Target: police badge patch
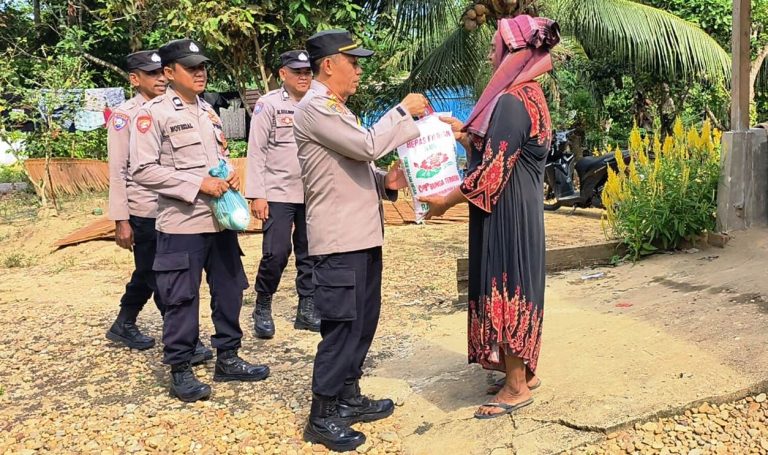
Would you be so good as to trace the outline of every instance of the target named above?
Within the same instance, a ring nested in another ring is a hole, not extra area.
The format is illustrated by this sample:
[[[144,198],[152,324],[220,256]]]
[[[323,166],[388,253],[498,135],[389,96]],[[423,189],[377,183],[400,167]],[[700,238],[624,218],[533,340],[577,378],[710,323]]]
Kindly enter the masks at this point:
[[[112,114],[110,123],[112,127],[115,131],[119,131],[129,124],[130,119],[129,119],[128,115],[119,112]]]
[[[253,110],[253,115],[257,115],[258,114],[262,111],[264,106],[262,102],[257,102],[254,107]]]
[[[137,128],[140,133],[146,133],[150,128],[152,124],[152,120],[151,116],[147,115],[142,115],[137,118],[136,123]]]

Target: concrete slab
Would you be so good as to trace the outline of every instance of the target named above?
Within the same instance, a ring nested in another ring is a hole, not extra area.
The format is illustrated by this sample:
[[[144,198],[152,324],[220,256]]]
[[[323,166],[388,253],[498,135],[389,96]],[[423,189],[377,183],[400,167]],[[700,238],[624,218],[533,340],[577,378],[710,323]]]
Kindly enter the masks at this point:
[[[768,387],[768,229],[736,233],[724,250],[715,248],[653,257],[639,263],[599,269],[605,277],[595,280],[583,280],[584,270],[553,275],[548,278],[543,345],[539,371],[544,385],[534,393],[537,402],[513,416],[483,422],[471,418],[475,408],[487,398],[484,393],[490,375],[474,365],[466,365],[466,313],[462,312],[432,318],[432,328],[423,335],[409,358],[394,358],[382,361],[363,385],[375,395],[396,394],[401,405],[396,414],[407,452],[416,454],[449,451],[456,453],[555,453],[601,438],[604,433],[659,416],[673,414],[702,401],[716,402],[735,399]]]

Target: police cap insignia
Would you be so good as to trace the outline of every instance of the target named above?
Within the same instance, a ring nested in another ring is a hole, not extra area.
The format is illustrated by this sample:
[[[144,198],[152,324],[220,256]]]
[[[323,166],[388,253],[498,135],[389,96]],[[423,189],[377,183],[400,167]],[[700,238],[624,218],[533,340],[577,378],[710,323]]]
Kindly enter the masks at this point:
[[[310,68],[309,59],[305,50],[293,50],[282,53],[280,56],[281,61],[281,65],[293,69],[297,69]]]
[[[176,61],[187,68],[196,66],[210,61],[203,53],[200,46],[195,42],[189,39],[179,39],[168,42],[159,48],[158,53],[161,59],[163,65],[168,65]]]
[[[140,70],[148,72],[154,71],[161,68],[161,60],[159,54],[153,50],[147,50],[145,51],[141,51],[131,54],[126,57],[126,70],[131,71]]]

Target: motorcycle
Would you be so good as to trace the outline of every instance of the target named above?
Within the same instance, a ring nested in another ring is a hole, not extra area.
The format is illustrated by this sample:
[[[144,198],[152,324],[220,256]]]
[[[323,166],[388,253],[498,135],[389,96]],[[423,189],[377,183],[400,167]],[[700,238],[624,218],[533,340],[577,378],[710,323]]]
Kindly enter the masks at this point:
[[[611,153],[600,156],[585,156],[574,163],[575,156],[567,149],[568,135],[575,130],[556,132],[546,161],[544,181],[544,210],[555,211],[561,207],[604,208],[602,201],[602,194],[608,175],[607,168],[611,167],[616,173],[618,169],[615,154]],[[630,156],[628,151],[622,151],[624,162],[629,164]]]

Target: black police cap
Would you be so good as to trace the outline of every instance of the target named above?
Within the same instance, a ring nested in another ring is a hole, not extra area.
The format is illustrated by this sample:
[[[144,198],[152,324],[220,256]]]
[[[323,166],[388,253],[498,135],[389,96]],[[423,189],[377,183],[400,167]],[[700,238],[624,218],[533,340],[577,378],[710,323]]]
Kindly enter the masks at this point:
[[[140,70],[148,72],[154,71],[161,68],[161,58],[157,51],[158,50],[144,50],[146,51],[141,51],[130,54],[126,57],[126,69],[129,71]]]
[[[311,60],[314,61],[320,58],[339,53],[350,55],[357,57],[370,57],[374,52],[370,50],[360,47],[354,40],[352,36],[347,30],[329,30],[320,32],[313,35],[307,40],[306,46]]]
[[[307,51],[303,50],[292,50],[282,53],[280,56],[281,61],[281,65],[293,69],[297,69],[310,68],[310,62],[309,57]]]
[[[195,41],[188,39],[178,39],[169,42],[160,47],[158,51],[164,66],[175,62],[187,67],[193,67],[203,63],[210,62],[209,58],[202,54],[202,47]]]

